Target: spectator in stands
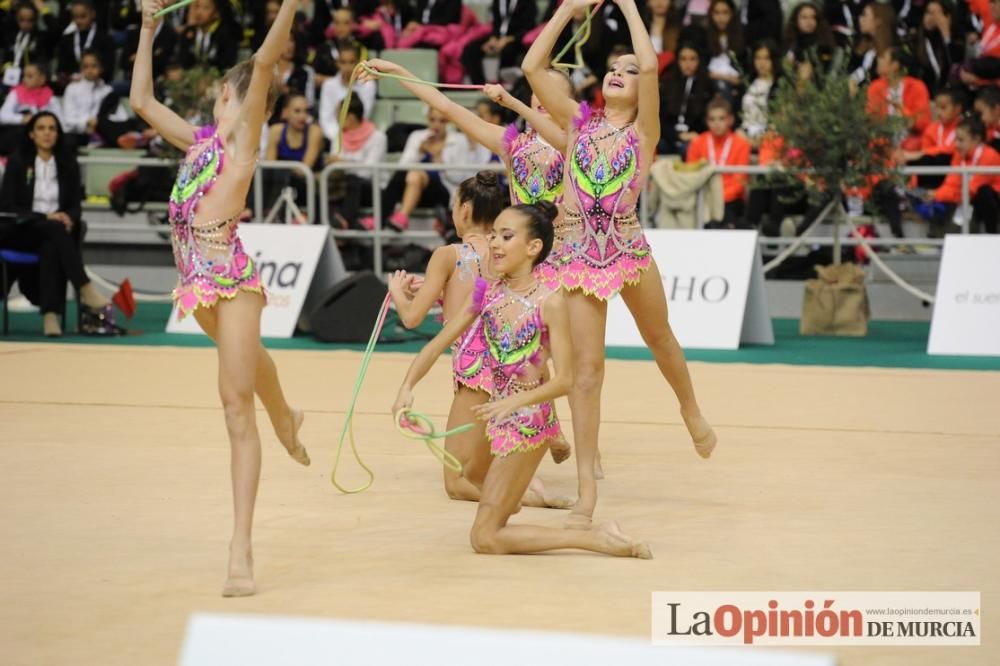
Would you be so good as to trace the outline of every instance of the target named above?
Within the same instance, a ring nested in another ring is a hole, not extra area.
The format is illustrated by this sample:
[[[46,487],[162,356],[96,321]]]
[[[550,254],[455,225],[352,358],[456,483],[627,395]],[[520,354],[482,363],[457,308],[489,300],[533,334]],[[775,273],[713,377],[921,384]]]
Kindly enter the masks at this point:
[[[902,160],[909,166],[945,166],[950,164],[955,151],[956,129],[965,111],[966,101],[964,93],[960,90],[952,88],[940,91],[934,98],[934,104],[937,120],[929,124],[922,136],[922,145],[919,150],[903,151]],[[941,186],[944,176],[938,175],[922,175],[914,178],[914,182],[920,187],[932,189]]]
[[[878,79],[872,82],[867,89],[867,105],[869,112],[882,116],[901,116],[908,127],[908,136],[903,139],[901,147],[905,150],[915,150],[922,144],[922,136],[930,122],[930,103],[929,94],[925,85],[921,80],[906,74],[902,63],[903,53],[901,47],[890,47],[880,53],[877,60]]]
[[[531,1],[507,0],[492,0],[491,6],[492,20],[492,31],[488,36],[468,42],[462,53],[461,62],[467,76],[473,84],[485,84],[486,80],[483,67],[483,58],[498,56],[500,70],[519,66],[527,48],[523,43],[523,37],[536,26],[537,4]]]
[[[104,72],[113,72],[114,62],[114,45],[109,35],[99,29],[95,6],[91,0],[73,0],[69,6],[72,23],[71,29],[60,38],[57,49],[57,64],[55,90],[59,94],[70,81],[79,77],[82,56],[84,51],[93,50],[97,52]]]
[[[372,13],[361,17],[357,31],[360,41],[371,50],[377,51],[396,48],[405,28],[415,17],[414,9],[408,0],[383,0]]]
[[[181,33],[177,48],[177,57],[182,65],[187,69],[198,66],[216,69],[223,73],[237,62],[239,44],[242,37],[232,18],[230,9],[225,0],[194,0],[189,9],[188,27]]]
[[[934,94],[946,87],[952,75],[952,69],[964,60],[965,44],[960,34],[956,34],[953,24],[953,7],[949,0],[929,0],[925,7],[924,12],[914,45],[913,51],[920,67],[921,77],[930,92]]]
[[[872,0],[865,5],[858,19],[858,28],[859,34],[854,44],[848,64],[848,68],[852,81],[859,86],[865,84],[874,77],[878,55],[897,43],[895,32],[896,18],[892,5]]]
[[[788,72],[798,80],[813,80],[820,86],[827,75],[838,67],[842,55],[836,45],[831,29],[816,4],[809,0],[797,4],[786,24],[785,37],[786,60],[789,66]]]
[[[326,30],[327,40],[317,50],[314,66],[317,74],[317,85],[322,86],[329,77],[336,77],[339,73],[340,51],[345,48],[353,48],[361,60],[365,60],[367,56],[367,49],[357,41],[354,34],[356,26],[354,10],[349,7],[339,7],[333,10],[333,19]]]
[[[68,140],[84,146],[99,138],[97,134],[98,113],[103,101],[113,90],[102,78],[103,72],[98,54],[91,50],[86,50],[81,57],[81,77],[67,85],[62,102],[62,117]]]
[[[283,120],[271,126],[268,131],[266,158],[272,160],[300,162],[312,171],[316,166],[323,146],[323,133],[310,116],[308,101],[303,94],[295,92],[288,95],[281,113]],[[307,201],[305,180],[299,171],[283,170],[271,170],[268,175],[272,188],[276,190],[286,186],[292,186],[296,192],[296,200],[301,207],[305,207]],[[268,197],[268,201],[274,201],[273,197]]]
[[[51,59],[53,30],[52,19],[47,6],[42,0],[35,0],[36,4],[23,1],[14,5],[11,12],[12,21],[3,27],[3,46],[0,46],[0,66],[3,70],[3,89],[12,88],[20,83],[24,67],[31,63],[46,63]]]
[[[338,75],[328,78],[322,85],[319,106],[319,122],[324,135],[331,143],[335,143],[339,128],[338,112],[342,102],[346,97],[352,73],[360,61],[360,47],[356,42],[340,46],[337,63]],[[370,118],[375,102],[377,87],[375,81],[356,82],[353,88],[353,94],[359,97],[363,103],[365,118]]]
[[[38,111],[47,111],[57,114],[61,112],[61,106],[52,89],[48,84],[47,71],[41,63],[30,63],[23,68],[22,82],[9,90],[0,109],[0,154],[8,154],[22,138],[20,130]]]
[[[711,0],[707,28],[709,61],[708,66],[709,77],[714,81],[717,92],[723,95],[732,105],[738,103],[743,86],[742,73],[744,69],[745,47],[742,30],[733,0]]]
[[[667,71],[665,79],[661,85],[660,106],[661,129],[662,135],[658,152],[662,154],[674,154],[685,155],[688,143],[708,128],[705,123],[707,105],[713,95],[713,85],[708,76],[707,68],[698,50],[691,44],[682,44],[678,50],[676,60]]]
[[[436,47],[441,44],[427,43],[418,40],[413,42],[414,36],[419,34],[422,27],[431,25],[440,26],[456,25],[462,23],[462,0],[417,0],[415,4],[415,19],[404,27],[403,48]]]
[[[292,32],[291,37],[287,42],[277,65],[277,74],[275,80],[282,95],[286,96],[297,93],[304,95],[309,109],[314,109],[316,101],[316,82],[315,71],[306,62],[306,56],[305,37],[302,33]]]
[[[449,190],[444,184],[441,171],[412,170],[395,172],[382,194],[382,213],[387,216],[386,224],[399,232],[408,229],[410,216],[417,207],[428,207],[447,206],[450,200]],[[445,115],[431,108],[427,116],[429,128],[412,132],[407,141],[400,159],[400,164],[427,163],[443,163],[445,146],[449,142],[455,143],[456,136],[448,131],[448,121]],[[368,229],[374,229],[374,218],[365,218],[361,224]]]
[[[974,108],[984,125],[986,143],[1000,153],[1000,88],[992,85],[981,89],[976,97]]]
[[[781,43],[783,18],[782,7],[780,0],[744,0],[738,4],[741,8],[739,20],[743,27],[745,43],[752,44],[768,39],[777,44]]]
[[[868,0],[825,0],[822,4],[824,17],[831,29],[837,48],[847,51],[856,38],[860,15]]]
[[[991,21],[984,29],[975,49],[975,57],[964,65],[960,75],[962,82],[969,86],[977,87],[990,84],[1000,78],[1000,0],[990,0],[990,15]]]
[[[674,61],[681,31],[680,18],[672,0],[647,0],[644,15],[644,20],[648,29],[654,49],[657,53],[659,70],[661,75]]]
[[[81,227],[81,177],[79,167],[70,147],[66,144],[58,118],[50,112],[42,111],[31,118],[25,127],[21,147],[10,156],[0,189],[0,210],[17,213],[19,223],[0,227],[0,247],[40,254],[37,284],[27,276],[20,276],[19,281],[25,294],[38,305],[43,315],[43,329],[46,336],[61,336],[60,315],[65,307],[66,281],[70,281],[79,291],[86,320],[103,315],[113,321],[110,302],[92,284],[86,274],[80,249]]]
[[[692,141],[687,153],[686,161],[690,163],[706,160],[710,166],[749,166],[751,149],[749,141],[733,131],[734,116],[731,104],[724,96],[718,95],[707,106],[707,123],[709,130],[700,134]],[[708,229],[732,229],[745,227],[745,190],[747,179],[746,174],[722,174],[723,196],[725,204],[724,216],[722,220],[711,220],[704,225]]]
[[[956,149],[951,164],[957,166],[995,167],[994,173],[973,175],[970,179],[970,193],[973,210],[970,231],[977,233],[983,231],[990,234],[998,234],[998,216],[1000,212],[1000,154],[984,143],[985,130],[979,118],[972,117],[961,120],[956,131]],[[918,213],[930,222],[931,227],[928,236],[940,237],[947,233],[958,233],[961,229],[952,222],[957,207],[961,200],[961,175],[950,172],[939,189],[926,192],[925,203],[916,207]]]
[[[385,133],[375,127],[371,121],[364,118],[362,104],[358,96],[352,96],[349,102],[345,99],[343,103],[348,105],[343,134],[343,139],[340,153],[326,155],[326,164],[337,163],[345,166],[340,178],[343,184],[339,189],[340,195],[331,199],[335,207],[334,215],[340,227],[345,229],[353,227],[363,228],[359,223],[361,206],[372,206],[372,172],[364,169],[351,170],[350,165],[359,164],[374,164],[384,161],[387,153],[388,140]]]
[[[174,55],[177,48],[178,34],[164,22],[158,24],[155,33],[153,47],[153,60],[152,64],[154,79],[163,75],[168,64],[174,59]],[[140,30],[138,24],[134,29],[130,29],[126,32],[125,45],[121,51],[119,65],[122,73],[113,86],[120,95],[127,95],[130,84],[135,58],[135,54],[138,47]],[[133,6],[132,0],[122,0],[123,3]],[[136,18],[141,22],[141,14]]]
[[[374,13],[378,4],[377,0],[314,0],[313,4],[314,10],[313,17],[309,27],[309,33],[312,43],[316,45],[323,43],[327,38],[342,41],[352,38],[353,26],[346,33],[341,29],[334,30],[335,34],[332,38],[329,32],[329,28],[345,19],[344,15],[337,17],[336,13],[337,9],[351,9],[350,23],[353,24],[355,17],[361,17],[370,15]],[[331,56],[332,60],[337,60],[335,51]]]
[[[742,122],[739,130],[751,143],[754,147],[758,147],[768,126],[768,108],[777,91],[782,74],[781,67],[781,60],[777,44],[769,40],[755,44],[752,50],[752,80],[742,99]]]

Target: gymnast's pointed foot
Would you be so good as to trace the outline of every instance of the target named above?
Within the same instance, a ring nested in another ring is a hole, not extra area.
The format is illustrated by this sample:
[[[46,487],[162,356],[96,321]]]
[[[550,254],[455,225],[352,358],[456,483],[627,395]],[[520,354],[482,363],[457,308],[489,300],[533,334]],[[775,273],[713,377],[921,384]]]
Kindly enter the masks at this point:
[[[620,527],[616,522],[612,521],[603,524],[594,529],[607,553],[618,556],[642,559],[652,559],[652,554],[648,544],[631,539],[622,532]]]
[[[718,439],[713,429],[706,419],[699,412],[691,416],[681,413],[692,440],[693,444],[699,456],[705,459],[709,458],[717,444]]]
[[[279,439],[288,452],[291,458],[297,462],[305,466],[309,466],[311,461],[305,447],[300,443],[298,435],[304,421],[304,411],[292,409],[290,411],[291,417],[290,426],[276,431]]]
[[[561,432],[556,438],[550,441],[549,450],[553,460],[557,465],[567,460],[571,455],[572,451],[572,447]]]
[[[572,507],[574,503],[572,499],[566,497],[548,494],[543,483],[538,477],[534,477],[529,484],[528,488],[525,492],[521,502],[524,506],[545,508],[568,509]]]
[[[222,592],[222,597],[238,597],[255,595],[255,584],[253,578],[253,559],[250,545],[244,546],[234,544],[230,545],[230,555],[227,579],[224,584]]]

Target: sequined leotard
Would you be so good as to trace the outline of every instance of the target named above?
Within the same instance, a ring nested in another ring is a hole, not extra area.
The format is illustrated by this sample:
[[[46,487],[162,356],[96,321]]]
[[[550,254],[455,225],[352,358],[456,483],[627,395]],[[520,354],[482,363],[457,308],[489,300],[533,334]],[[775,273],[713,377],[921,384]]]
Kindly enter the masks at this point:
[[[478,319],[462,334],[452,347],[453,384],[456,391],[462,386],[492,394],[493,390],[493,380],[490,368],[488,349],[483,336],[482,322]],[[473,288],[473,301],[481,301],[483,287],[486,283],[483,279],[482,260],[475,247],[468,242],[456,246],[457,254],[456,267],[451,279],[471,283]]]
[[[212,187],[222,170],[224,159],[224,145],[215,127],[209,126],[198,130],[195,135],[195,142],[188,150],[181,164],[169,201],[169,218],[172,229],[172,245],[179,278],[173,296],[178,308],[178,318],[182,319],[199,307],[213,307],[220,298],[233,298],[240,290],[263,294],[263,288],[253,260],[245,253],[237,232],[238,217],[195,223],[195,217],[200,200]]]
[[[548,331],[542,315],[542,306],[551,291],[539,282],[526,294],[516,294],[501,280],[488,285],[483,279],[476,284],[474,306],[481,309],[477,324],[481,322],[483,336],[488,352],[493,385],[490,401],[498,401],[520,392],[534,389],[543,383],[542,371],[548,354]],[[520,408],[501,420],[491,419],[486,428],[493,455],[505,456],[511,453],[529,451],[560,436],[560,428],[552,401]]]
[[[575,123],[577,134],[566,168],[565,181],[570,190],[566,195],[565,217],[556,222],[553,250],[538,274],[549,288],[578,289],[601,300],[609,300],[627,284],[636,284],[651,262],[650,250],[637,218],[636,209],[640,187],[638,135],[633,123],[619,129],[607,122],[602,111],[593,112],[585,102]]]
[[[546,142],[532,128],[520,134],[514,125],[509,125],[504,135],[504,146],[510,167],[509,185],[512,204],[532,204],[543,200],[558,204],[562,203],[565,161],[561,152]]]

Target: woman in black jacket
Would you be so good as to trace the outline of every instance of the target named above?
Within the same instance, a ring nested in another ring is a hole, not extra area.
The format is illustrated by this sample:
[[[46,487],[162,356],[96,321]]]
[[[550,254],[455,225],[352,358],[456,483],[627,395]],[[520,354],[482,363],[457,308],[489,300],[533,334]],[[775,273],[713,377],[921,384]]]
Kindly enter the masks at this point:
[[[16,221],[0,226],[0,247],[39,254],[38,286],[37,299],[43,318],[44,333],[48,336],[61,336],[60,315],[65,307],[66,281],[70,280],[79,292],[85,328],[113,328],[113,315],[110,302],[91,283],[86,274],[80,249],[82,192],[80,171],[75,156],[67,149],[61,125],[54,114],[44,111],[35,115],[26,125],[21,148],[10,156],[0,189],[0,211],[15,214]]]

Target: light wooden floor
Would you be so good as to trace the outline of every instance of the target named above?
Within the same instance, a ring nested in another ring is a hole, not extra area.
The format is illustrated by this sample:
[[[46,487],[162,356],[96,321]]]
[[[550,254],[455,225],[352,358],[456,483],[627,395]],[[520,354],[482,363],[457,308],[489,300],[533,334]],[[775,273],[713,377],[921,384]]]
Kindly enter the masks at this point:
[[[0,344],[0,568],[4,601],[0,609],[0,662],[7,665],[155,665],[175,663],[187,616],[195,609],[548,629],[648,637],[651,590],[977,590],[983,592],[984,647],[951,649],[842,649],[835,652],[845,665],[999,664],[1000,605],[1000,376],[996,373],[692,364],[703,405],[723,439],[712,461],[699,460],[683,436],[672,398],[651,363],[609,362],[605,392],[602,439],[607,473],[597,518],[617,518],[628,533],[651,541],[656,560],[639,561],[568,552],[541,556],[479,556],[470,551],[467,534],[475,506],[445,499],[434,461],[421,445],[397,437],[386,413],[410,356],[377,355],[359,407],[356,432],[365,457],[378,473],[374,488],[361,496],[340,496],[326,480],[359,357],[353,352],[276,352],[288,396],[309,411],[303,435],[315,464],[306,470],[287,460],[259,411],[264,439],[264,470],[256,519],[255,548],[258,597],[230,600],[220,598],[231,517],[227,445],[215,391],[215,353],[206,349]],[[418,408],[443,416],[449,399],[447,362],[442,359],[418,393]],[[540,472],[551,487],[572,494],[575,469],[545,461]],[[558,525],[564,513],[527,509],[516,520]]]

